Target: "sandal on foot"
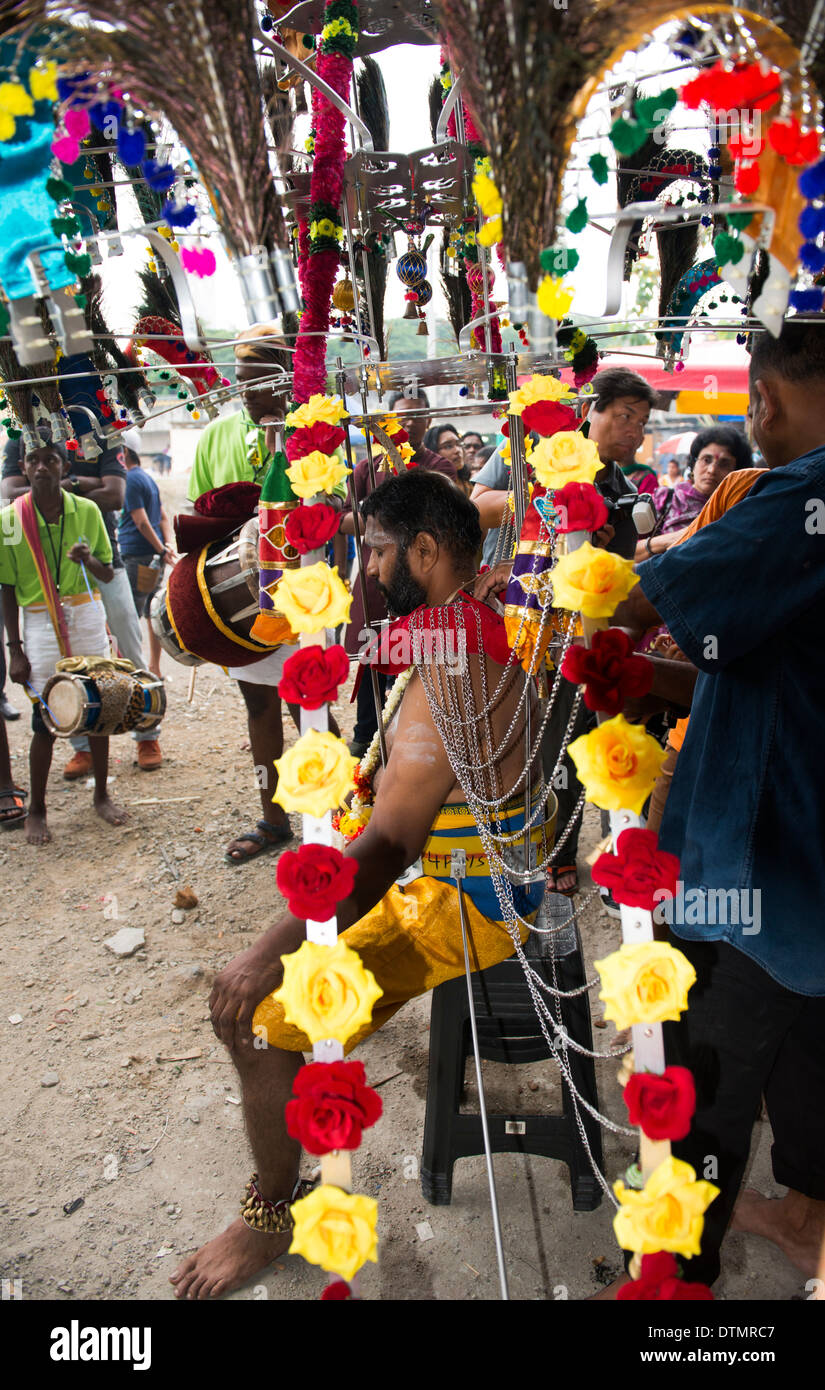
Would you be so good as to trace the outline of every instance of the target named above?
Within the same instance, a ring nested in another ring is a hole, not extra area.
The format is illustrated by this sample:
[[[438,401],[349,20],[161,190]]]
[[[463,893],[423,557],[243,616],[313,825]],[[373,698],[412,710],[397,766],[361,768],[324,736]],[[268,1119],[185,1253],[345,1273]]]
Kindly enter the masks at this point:
[[[26,790],[15,786],[10,786],[0,789],[0,800],[10,800],[13,804],[7,808],[0,807],[0,829],[10,830],[23,824],[27,814],[25,803]]]
[[[548,872],[552,891],[571,897],[579,891],[578,871],[575,863],[570,865],[556,865],[551,867]],[[572,887],[563,889],[558,886],[558,878],[570,874],[574,875],[575,881]]]
[[[258,820],[256,831],[240,833],[236,838],[237,841],[247,840],[258,846],[257,850],[250,852],[239,847],[234,856],[227,851],[225,858],[226,862],[233,865],[244,863],[274,849],[279,849],[293,838],[293,831],[289,825],[274,825],[264,820]]]

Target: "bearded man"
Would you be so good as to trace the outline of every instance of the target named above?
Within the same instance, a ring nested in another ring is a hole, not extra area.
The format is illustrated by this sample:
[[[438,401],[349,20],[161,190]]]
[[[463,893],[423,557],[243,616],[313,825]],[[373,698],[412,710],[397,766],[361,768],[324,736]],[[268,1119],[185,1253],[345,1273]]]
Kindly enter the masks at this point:
[[[338,905],[338,927],[383,991],[370,1022],[347,1044],[350,1048],[381,1026],[408,1000],[465,971],[457,889],[451,881],[451,847],[460,844],[472,864],[463,885],[471,957],[475,969],[483,969],[512,955],[515,944],[505,925],[479,832],[438,731],[446,709],[431,706],[434,688],[462,707],[469,679],[476,709],[484,687],[497,692],[484,750],[501,804],[493,833],[511,835],[524,826],[524,800],[506,794],[524,780],[525,721],[518,702],[535,699],[518,665],[503,673],[508,656],[501,618],[466,592],[473,583],[481,535],[477,509],[447,480],[431,471],[415,470],[382,483],[361,505],[370,552],[369,569],[395,615],[408,615],[413,635],[428,621],[431,630],[467,631],[466,669],[453,683],[445,666],[434,680],[428,656],[413,674],[387,731],[388,762],[374,778],[375,801],[367,828],[345,851],[358,865],[353,892]],[[217,977],[210,1000],[213,1027],[237,1066],[261,1198],[274,1203],[280,1229],[265,1233],[247,1226],[242,1218],[191,1257],[170,1277],[179,1298],[202,1299],[219,1296],[241,1285],[286,1251],[291,1241],[289,1206],[296,1190],[300,1150],[285,1130],[284,1109],[310,1041],[286,1021],[272,994],[282,983],[282,958],[296,951],[305,938],[305,923],[286,912],[253,946],[230,962]],[[509,890],[522,923],[531,922],[545,893],[542,869],[534,881],[512,878]],[[537,763],[531,771],[531,809],[545,796]],[[536,846],[545,840],[541,811],[529,833]],[[421,865],[418,877],[405,872]]]

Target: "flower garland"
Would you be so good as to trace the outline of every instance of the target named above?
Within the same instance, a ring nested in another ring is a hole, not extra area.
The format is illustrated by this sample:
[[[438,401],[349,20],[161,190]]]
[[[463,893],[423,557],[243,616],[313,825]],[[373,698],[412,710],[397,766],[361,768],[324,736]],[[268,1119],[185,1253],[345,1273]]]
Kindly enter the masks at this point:
[[[313,394],[287,416],[290,485],[305,501],[289,514],[285,528],[308,563],[284,571],[271,596],[302,645],[285,663],[279,695],[302,706],[301,737],[275,762],[278,778],[273,801],[304,816],[304,844],[280,855],[276,881],[293,914],[306,919],[307,938],[296,952],[283,958],[284,974],[281,989],[260,1004],[252,1027],[265,1035],[267,1011],[272,999],[281,1005],[286,1021],[302,1030],[313,1045],[313,1062],[299,1068],[285,1113],[288,1133],[310,1153],[321,1156],[321,1186],[292,1204],[294,1227],[290,1249],[334,1276],[322,1298],[353,1298],[349,1283],[365,1261],[377,1261],[377,1201],[351,1191],[350,1152],[360,1146],[363,1130],[376,1122],[383,1111],[379,1095],[366,1085],[363,1064],[343,1061],[343,1048],[369,1020],[382,991],[355,951],[337,934],[336,909],[352,893],[359,866],[332,846],[332,813],[351,786],[355,762],[342,739],[328,731],[328,707],[348,673],[349,662],[341,647],[324,648],[323,630],[347,619],[351,599],[336,570],[325,563],[319,547],[337,530],[338,515],[318,497],[337,481],[334,454],[348,416],[339,399]]]
[[[293,369],[293,388],[296,401],[305,402],[323,390],[326,377],[326,349],[330,323],[330,306],[339,264],[343,230],[339,214],[346,154],[344,114],[321,93],[313,88],[312,102],[314,141],[314,159],[310,183],[309,224],[299,225],[299,276],[305,305],[296,342]],[[345,100],[349,100],[355,46],[358,35],[358,11],[352,0],[327,0],[316,66],[317,74]]]
[[[581,614],[587,647],[568,651],[560,674],[575,682],[584,681],[586,704],[603,712],[594,730],[574,740],[568,749],[589,802],[608,811],[639,814],[661,770],[665,752],[643,727],[629,724],[619,710],[625,698],[649,685],[624,635],[606,629],[607,621],[635,581],[632,562],[591,547],[583,529],[571,537],[568,518],[555,512],[559,492],[550,494],[553,508],[544,507],[545,523],[559,535],[567,535],[567,548],[552,571],[553,605]],[[618,1295],[621,1300],[712,1299],[705,1285],[683,1283],[673,1255],[691,1257],[700,1254],[705,1211],[719,1190],[670,1153],[670,1142],[687,1136],[696,1103],[692,1074],[685,1068],[635,1069],[632,1057],[625,1059],[623,1080],[630,1121],[640,1127],[643,1177],[634,1169],[613,1187],[619,1207],[613,1225],[619,1245],[634,1255],[630,1268],[632,1280]],[[655,833],[631,826],[616,835],[614,854],[602,854],[593,867],[594,882],[607,885],[622,908],[624,940],[619,949],[595,963],[601,978],[605,1013],[619,1028],[645,1025],[636,1048],[661,1046],[661,1023],[678,1019],[688,1006],[688,992],[697,977],[685,955],[667,943],[654,940],[651,912],[661,899],[674,891],[679,872],[678,857],[660,851]],[[586,495],[597,491],[590,480],[567,484],[581,489],[575,505],[587,509]]]
[[[356,789],[350,805],[350,809],[334,819],[334,826],[348,843],[362,834],[370,818],[374,799],[372,777],[378,765],[380,752],[380,736],[376,730],[366,753],[354,769],[353,780]],[[398,676],[386,697],[382,712],[382,726],[385,733],[393,720],[416,668],[414,664]]]

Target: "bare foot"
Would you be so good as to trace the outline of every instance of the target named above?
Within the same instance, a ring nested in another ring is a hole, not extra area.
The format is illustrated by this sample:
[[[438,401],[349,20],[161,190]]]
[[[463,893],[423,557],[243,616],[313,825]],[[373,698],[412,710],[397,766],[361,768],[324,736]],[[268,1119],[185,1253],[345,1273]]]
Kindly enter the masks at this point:
[[[769,1199],[751,1188],[742,1191],[735,1207],[731,1223],[732,1229],[760,1236],[774,1243],[806,1277],[815,1277],[825,1232],[825,1202],[806,1198],[792,1190],[782,1199]]]
[[[94,806],[97,814],[109,824],[113,826],[119,826],[125,823],[128,818],[128,813],[122,808],[113,803],[109,797],[106,795],[101,798],[94,798]]]
[[[26,838],[29,843],[35,845],[41,845],[49,843],[52,837],[48,828],[45,810],[40,814],[30,809],[25,822]]]
[[[178,1299],[201,1300],[218,1297],[240,1287],[274,1260],[285,1253],[291,1243],[291,1234],[281,1235],[268,1234],[250,1229],[239,1216],[223,1233],[185,1259],[170,1279]]]

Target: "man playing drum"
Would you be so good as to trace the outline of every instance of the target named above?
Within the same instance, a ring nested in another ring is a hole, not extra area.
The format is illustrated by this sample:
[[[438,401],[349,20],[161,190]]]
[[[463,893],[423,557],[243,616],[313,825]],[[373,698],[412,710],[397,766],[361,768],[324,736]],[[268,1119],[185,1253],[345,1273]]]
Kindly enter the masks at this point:
[[[57,661],[66,656],[110,656],[105,613],[99,593],[90,586],[89,575],[104,584],[112,580],[112,551],[99,508],[91,501],[60,488],[68,457],[61,445],[49,443],[26,454],[22,465],[31,490],[0,511],[3,544],[0,550],[0,580],[9,651],[11,679],[25,688],[33,702],[30,760],[30,809],[25,823],[28,842],[43,845],[52,838],[47,826],[45,793],[55,739],[42,718],[40,698],[44,685],[54,673]],[[111,825],[123,825],[127,814],[110,800],[107,791],[108,737],[90,738],[94,777],[94,805],[98,814]],[[24,615],[23,640],[19,628],[20,608]]]

